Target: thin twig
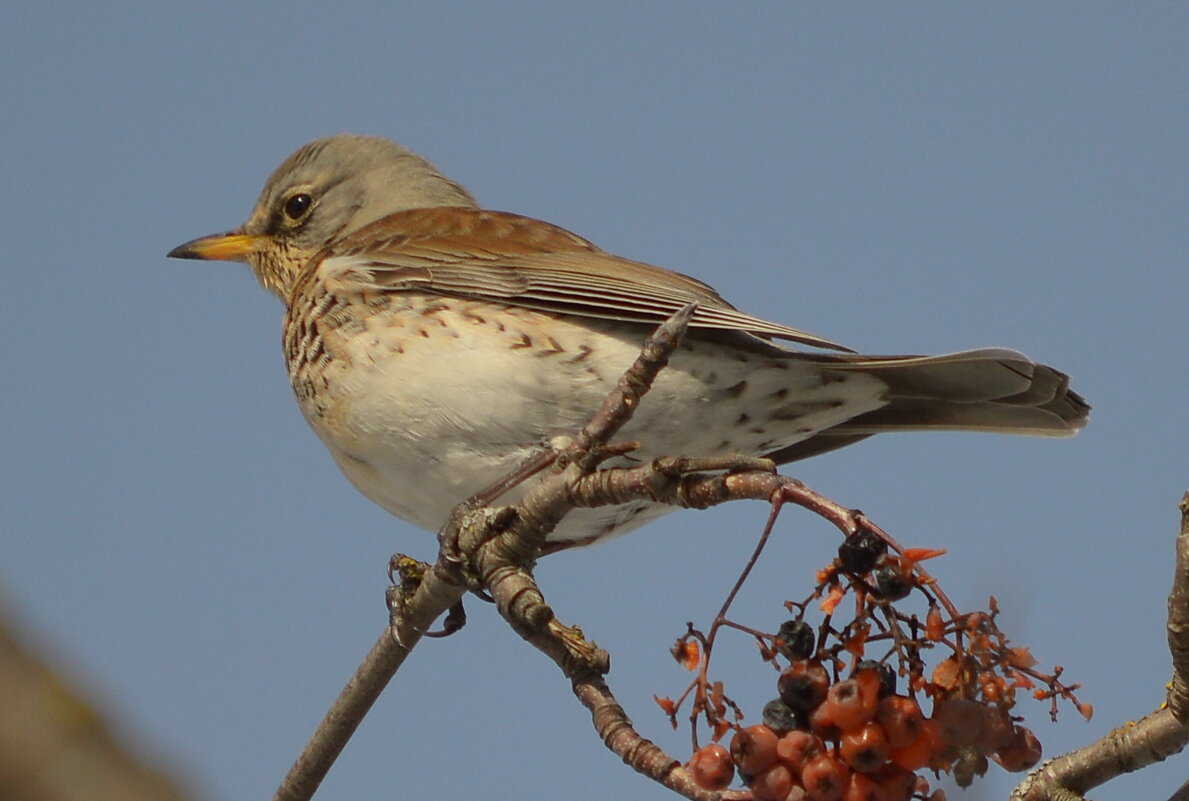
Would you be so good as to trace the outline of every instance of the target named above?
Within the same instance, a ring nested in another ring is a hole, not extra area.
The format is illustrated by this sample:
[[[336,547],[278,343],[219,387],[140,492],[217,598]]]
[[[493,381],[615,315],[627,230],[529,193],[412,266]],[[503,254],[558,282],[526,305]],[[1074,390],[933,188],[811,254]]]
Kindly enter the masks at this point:
[[[439,616],[457,604],[465,591],[441,577],[437,571],[431,570],[425,573],[416,589],[402,605],[400,618],[396,627],[386,627],[332,705],[273,796],[273,801],[309,801],[360,723],[423,634]]]

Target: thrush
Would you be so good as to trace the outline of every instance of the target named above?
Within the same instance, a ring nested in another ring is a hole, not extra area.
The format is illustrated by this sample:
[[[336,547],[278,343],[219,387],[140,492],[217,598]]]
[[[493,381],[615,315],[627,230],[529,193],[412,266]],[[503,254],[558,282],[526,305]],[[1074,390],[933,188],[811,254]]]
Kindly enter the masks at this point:
[[[300,410],[348,479],[364,495],[398,517],[425,529],[438,530],[456,504],[504,475],[554,438],[572,435],[588,420],[657,324],[692,301],[698,303],[688,334],[621,436],[640,445],[620,463],[635,463],[664,455],[767,457],[783,464],[849,445],[877,433],[906,430],[969,430],[1047,436],[1070,436],[1086,423],[1089,408],[1062,373],[1009,349],[991,348],[933,356],[867,356],[811,334],[739,312],[708,285],[676,272],[615,256],[563,228],[525,216],[479,208],[469,192],[406,147],[382,138],[339,134],[311,142],[288,157],[270,176],[247,222],[231,231],[190,241],[169,252],[169,257],[247,262],[262,285],[284,302],[283,350]],[[576,510],[548,537],[555,546],[584,544],[630,530],[669,511],[670,507],[637,502],[622,507]]]

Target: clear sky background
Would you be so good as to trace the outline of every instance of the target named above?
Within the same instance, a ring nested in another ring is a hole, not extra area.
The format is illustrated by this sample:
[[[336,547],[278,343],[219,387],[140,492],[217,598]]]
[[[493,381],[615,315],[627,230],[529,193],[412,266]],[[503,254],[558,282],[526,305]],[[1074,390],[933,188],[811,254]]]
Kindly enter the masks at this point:
[[[906,543],[950,548],[933,570],[964,608],[1000,598],[1004,626],[1046,664],[1062,663],[1098,713],[1088,726],[1069,708],[1054,726],[1039,703],[1022,707],[1053,755],[1159,705],[1170,670],[1163,625],[1179,498],[1189,484],[1189,276],[1189,7],[1183,3],[903,4],[699,3],[326,3],[7,4],[0,33],[4,312],[0,317],[0,594],[6,607],[100,697],[126,737],[180,770],[209,801],[265,799],[384,622],[385,560],[396,549],[430,557],[434,541],[357,497],[297,414],[279,352],[280,307],[240,265],[165,260],[174,244],[241,223],[273,166],[307,139],[342,131],[388,135],[427,155],[490,207],[550,219],[620,254],[706,279],[741,308],[873,352],[940,352],[984,345],[1012,346],[1070,373],[1094,407],[1092,425],[1070,442],[969,435],[887,436],[796,466],[794,473],[842,502],[862,508]],[[472,623],[458,637],[422,643],[328,778],[319,798],[667,798],[604,751],[562,677],[481,604],[470,604]],[[706,514],[680,513],[618,542],[545,560],[539,578],[559,613],[613,652],[612,682],[640,729],[680,755],[688,752],[649,699],[680,692],[687,678],[666,653],[687,619],[706,624],[746,556],[767,510],[755,504]],[[790,509],[772,552],[741,601],[740,619],[774,628],[782,599],[801,596],[837,541],[825,524]],[[719,673],[755,717],[774,686],[746,640],[720,653]],[[1184,758],[1093,793],[1100,801],[1166,797],[1187,774]],[[997,769],[966,798],[1003,799],[1015,780]]]

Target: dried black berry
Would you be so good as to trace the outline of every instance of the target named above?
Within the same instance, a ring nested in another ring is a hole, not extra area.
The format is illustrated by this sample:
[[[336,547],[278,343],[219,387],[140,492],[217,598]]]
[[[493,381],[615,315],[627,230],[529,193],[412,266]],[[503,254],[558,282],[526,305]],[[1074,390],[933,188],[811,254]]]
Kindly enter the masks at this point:
[[[874,589],[879,598],[889,601],[896,601],[906,597],[910,594],[913,588],[911,576],[905,574],[898,560],[891,560],[878,566],[873,574]]]
[[[797,727],[797,717],[796,712],[781,700],[777,698],[767,703],[764,707],[762,713],[762,723],[779,734]]]
[[[781,700],[795,711],[810,712],[820,704],[826,697],[830,684],[829,674],[821,664],[811,660],[800,660],[784,671],[778,679],[777,688]]]
[[[869,530],[861,529],[847,538],[838,548],[838,557],[840,565],[842,571],[854,574],[866,574],[872,570],[881,556],[887,552],[887,543]]]
[[[777,649],[783,656],[791,661],[795,661],[806,658],[813,654],[816,642],[816,636],[811,626],[803,620],[788,620],[781,624],[777,633]]]

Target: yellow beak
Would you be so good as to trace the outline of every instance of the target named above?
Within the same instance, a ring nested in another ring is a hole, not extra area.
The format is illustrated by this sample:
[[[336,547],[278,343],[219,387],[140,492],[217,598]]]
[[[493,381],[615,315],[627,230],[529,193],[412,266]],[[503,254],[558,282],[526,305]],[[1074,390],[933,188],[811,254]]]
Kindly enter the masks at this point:
[[[249,256],[259,250],[267,240],[265,236],[245,234],[237,231],[228,232],[199,238],[180,245],[169,252],[166,257],[188,259],[238,261],[247,261]]]

